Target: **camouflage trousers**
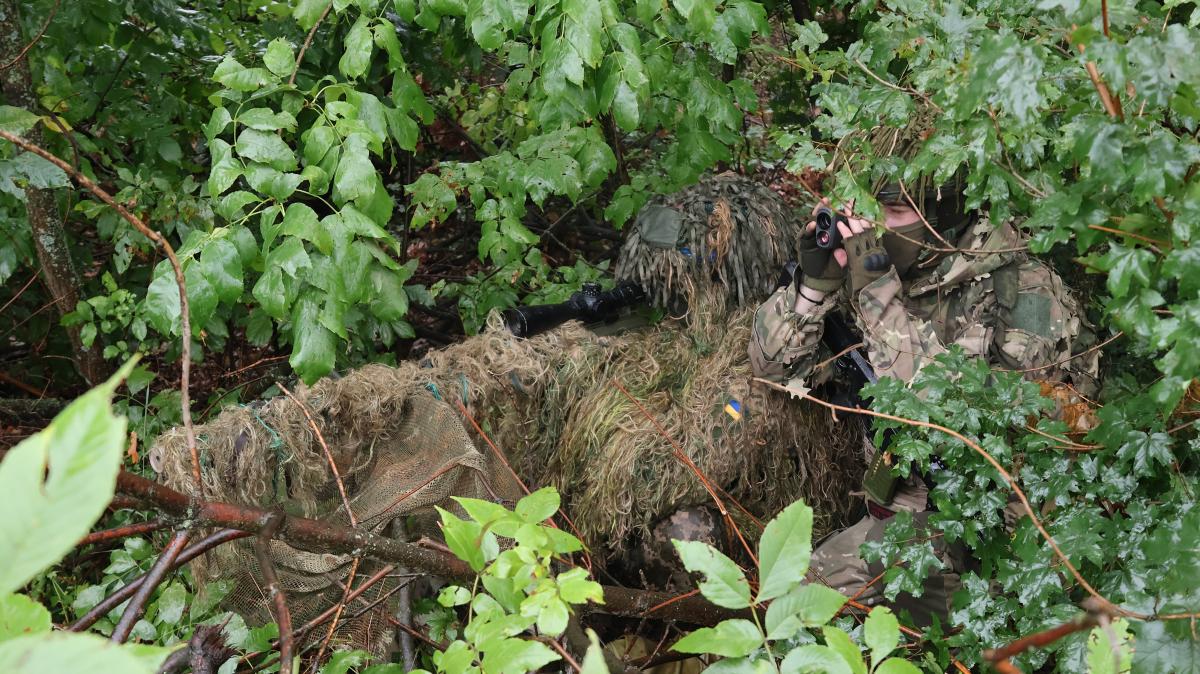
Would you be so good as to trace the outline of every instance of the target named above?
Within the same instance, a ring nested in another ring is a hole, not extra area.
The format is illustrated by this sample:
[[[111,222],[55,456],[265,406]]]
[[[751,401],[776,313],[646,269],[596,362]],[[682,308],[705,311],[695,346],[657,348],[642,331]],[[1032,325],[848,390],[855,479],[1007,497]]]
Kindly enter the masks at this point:
[[[953,595],[960,586],[960,573],[963,569],[963,557],[960,550],[948,548],[928,525],[929,512],[913,512],[913,523],[919,537],[932,537],[935,551],[944,567],[927,577],[920,598],[903,592],[893,601],[887,601],[883,594],[884,582],[875,578],[887,570],[881,562],[867,563],[859,551],[863,543],[882,541],[886,528],[893,518],[880,518],[869,514],[855,524],[841,531],[830,535],[817,544],[812,554],[808,581],[823,583],[867,606],[888,605],[898,612],[907,611],[916,625],[922,627],[930,625],[934,616],[944,624],[948,619]]]

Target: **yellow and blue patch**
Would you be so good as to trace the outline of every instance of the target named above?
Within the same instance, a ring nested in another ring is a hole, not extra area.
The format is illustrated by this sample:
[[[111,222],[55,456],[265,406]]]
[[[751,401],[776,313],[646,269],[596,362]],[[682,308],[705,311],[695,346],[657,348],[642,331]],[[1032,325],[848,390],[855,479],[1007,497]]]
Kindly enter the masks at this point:
[[[739,401],[732,398],[724,407],[724,411],[735,421],[740,421],[742,417],[742,407]]]

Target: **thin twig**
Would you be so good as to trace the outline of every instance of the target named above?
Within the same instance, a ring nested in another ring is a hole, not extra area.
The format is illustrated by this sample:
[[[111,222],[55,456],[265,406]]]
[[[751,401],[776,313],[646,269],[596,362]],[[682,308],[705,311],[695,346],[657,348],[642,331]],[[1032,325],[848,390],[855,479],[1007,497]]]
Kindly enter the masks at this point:
[[[14,58],[7,63],[0,65],[0,71],[6,70],[16,65],[36,44],[44,35],[55,16],[61,4],[61,0],[56,0],[39,32],[34,37]]]
[[[440,651],[444,651],[446,647],[429,638],[414,628],[398,620],[389,615],[387,619],[390,624],[403,630],[408,634],[416,638]]]
[[[148,573],[123,613],[110,638],[113,643],[124,643],[130,635],[134,626],[144,612],[147,604],[154,591],[162,582],[168,573],[172,571],[176,560],[190,538],[190,530],[182,529],[175,533]]]
[[[1076,632],[1092,628],[1098,624],[1096,616],[1091,613],[1083,613],[1079,618],[1046,630],[1020,638],[1007,645],[997,649],[984,651],[983,655],[989,662],[996,663],[1005,661],[1030,649],[1043,647]]]
[[[81,539],[77,546],[81,547],[87,545],[149,533],[165,527],[169,523],[159,519],[155,519],[142,523],[132,524],[91,533]]]
[[[334,615],[324,638],[313,661],[313,670],[316,670],[320,663],[337,628],[341,615],[344,611],[347,603],[349,601],[350,589],[352,586],[359,566],[361,562],[361,557],[355,557],[352,562],[345,589],[341,599],[336,606]]]
[[[304,56],[311,44],[317,30],[319,26],[329,13],[333,6],[332,0],[325,8],[320,16],[310,29],[303,44],[297,55],[295,66],[288,80],[288,85],[293,85]]]
[[[194,497],[201,500],[204,496],[199,457],[190,408],[191,327],[185,279],[180,264],[173,248],[162,235],[148,227],[143,221],[115,201],[111,195],[69,164],[46,150],[8,131],[0,130],[0,137],[51,162],[72,177],[83,187],[113,209],[142,234],[161,247],[172,265],[180,298],[181,342],[181,410],[188,447],[192,462]]]
[[[279,631],[279,648],[280,674],[291,674],[294,662],[294,637],[290,612],[287,605],[286,596],[278,578],[270,553],[268,543],[278,530],[284,519],[280,513],[274,513],[270,520],[259,533],[254,542],[254,549],[260,572],[267,586],[272,605],[272,609]]]
[[[347,512],[351,526],[356,528],[359,524],[352,510],[342,477],[332,454],[320,430],[306,405],[297,399],[288,388],[280,382],[276,382],[277,387],[294,403],[300,408],[323,451],[335,479],[344,506]]]
[[[0,306],[0,314],[2,314],[9,306],[23,295],[23,294],[32,284],[38,277],[38,273],[35,271],[28,281],[17,292],[17,293],[2,306]]]
[[[1037,371],[1054,367],[1064,364],[1070,361],[1084,356],[1090,353],[1101,349],[1124,335],[1124,331],[1119,331],[1111,337],[1102,342],[1079,353],[1049,364],[1029,368],[1014,370],[1007,370],[1000,368],[996,368],[1001,371],[1005,371],[1021,373],[1025,373]]]
[[[962,442],[982,457],[995,469],[1015,493],[1032,522],[1066,568],[1085,591],[1099,602],[1103,608],[1127,617],[1148,620],[1155,618],[1166,619],[1166,616],[1155,616],[1125,609],[1116,605],[1101,594],[1083,577],[1044,526],[1025,494],[1015,479],[993,456],[977,443],[958,432],[941,425],[861,408],[850,407],[828,402],[814,396],[807,392],[803,397],[832,410],[875,417],[913,426],[921,427],[946,433]],[[785,392],[790,392],[786,387],[756,376],[753,380]]]
[[[580,672],[581,668],[578,662],[553,638],[543,637],[538,640],[545,644],[550,646],[554,650],[568,663],[575,672]]]

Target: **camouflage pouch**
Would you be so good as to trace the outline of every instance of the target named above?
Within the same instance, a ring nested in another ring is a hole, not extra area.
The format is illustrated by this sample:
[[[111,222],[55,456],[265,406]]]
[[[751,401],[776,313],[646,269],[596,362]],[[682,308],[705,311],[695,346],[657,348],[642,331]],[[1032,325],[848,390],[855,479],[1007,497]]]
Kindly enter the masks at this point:
[[[682,214],[675,209],[660,205],[650,205],[644,208],[638,219],[637,230],[641,240],[651,247],[663,249],[675,249],[678,243],[682,222]]]
[[[871,499],[885,506],[891,503],[895,494],[899,479],[892,473],[890,460],[886,451],[876,451],[874,456],[864,475],[863,484],[864,490]]]

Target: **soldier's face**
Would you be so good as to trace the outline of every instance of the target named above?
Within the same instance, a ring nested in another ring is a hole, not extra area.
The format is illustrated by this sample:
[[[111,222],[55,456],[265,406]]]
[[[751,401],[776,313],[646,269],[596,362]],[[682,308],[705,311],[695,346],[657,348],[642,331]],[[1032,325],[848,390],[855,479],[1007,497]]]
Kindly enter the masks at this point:
[[[911,225],[919,221],[920,217],[916,210],[905,204],[883,204],[883,207],[886,227],[890,229],[900,228]]]

